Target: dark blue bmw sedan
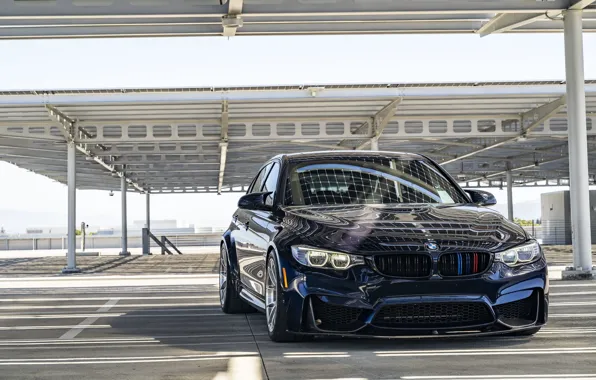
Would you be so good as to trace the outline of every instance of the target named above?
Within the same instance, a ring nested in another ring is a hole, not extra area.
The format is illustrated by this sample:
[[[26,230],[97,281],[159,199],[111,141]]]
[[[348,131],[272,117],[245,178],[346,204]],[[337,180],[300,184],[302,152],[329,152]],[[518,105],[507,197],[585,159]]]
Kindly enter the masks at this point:
[[[487,207],[496,203],[492,195],[483,191],[464,190],[438,165],[424,156],[402,153],[349,151],[333,151],[282,155],[273,158],[260,169],[245,195],[241,198],[231,224],[222,239],[219,277],[221,307],[225,313],[241,313],[256,309],[265,313],[270,338],[275,341],[289,341],[315,335],[409,336],[506,334],[533,335],[546,323],[548,311],[548,288],[547,265],[540,246],[518,226]]]

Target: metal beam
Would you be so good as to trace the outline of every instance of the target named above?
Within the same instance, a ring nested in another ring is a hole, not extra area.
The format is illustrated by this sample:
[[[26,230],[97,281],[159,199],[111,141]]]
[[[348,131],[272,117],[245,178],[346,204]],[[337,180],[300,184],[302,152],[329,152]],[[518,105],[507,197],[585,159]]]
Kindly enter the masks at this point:
[[[481,27],[477,32],[482,37],[486,36],[493,33],[501,33],[506,32],[531,23],[538,20],[546,18],[545,13],[500,13],[493,18]]]
[[[242,12],[243,8],[243,0],[228,0],[228,14],[222,17],[223,35],[227,37],[231,37],[236,35],[237,29],[243,26]]]
[[[568,8],[571,10],[582,10],[584,9],[593,3],[596,2],[596,0],[576,0],[572,1],[573,4]]]
[[[546,161],[538,162],[531,164],[513,168],[509,169],[513,172],[527,170],[535,167],[549,164],[569,159],[568,155],[554,159]],[[506,170],[498,172],[492,173],[491,174],[466,180],[469,182],[480,181],[490,178],[501,176],[505,175],[508,171]],[[588,154],[596,153],[596,149],[588,151]]]
[[[393,117],[399,105],[403,100],[403,96],[392,101],[376,113],[371,119],[371,120],[364,123],[351,133],[357,139],[365,127],[367,130],[369,125],[373,136],[362,136],[362,138],[367,138],[366,142],[356,147],[357,150],[362,149],[373,142],[373,138],[378,140],[383,131]],[[347,139],[344,139],[337,145],[342,146],[346,146]]]
[[[220,194],[222,189],[225,171],[227,155],[228,143],[229,116],[229,108],[228,101],[225,99],[222,103],[221,120],[221,140],[219,145],[220,149],[220,164],[218,182],[217,193]]]
[[[61,130],[65,137],[67,143],[74,143],[77,150],[81,152],[86,156],[90,158],[110,172],[116,174],[141,193],[145,191],[143,188],[130,178],[126,178],[125,174],[121,171],[117,170],[113,165],[108,164],[101,158],[93,154],[94,153],[87,149],[87,144],[75,142],[78,136],[78,124],[76,120],[72,120],[55,107],[50,105],[46,105],[50,118],[58,123],[62,126]]]
[[[526,112],[521,115],[521,133],[515,137],[506,139],[497,143],[481,148],[449,160],[440,163],[442,166],[468,158],[475,155],[509,143],[518,141],[521,139],[525,138],[526,134],[530,132],[558,112],[562,108],[566,105],[566,96],[564,95],[556,100]],[[524,122],[527,120],[532,120],[532,123],[526,128],[524,128]]]

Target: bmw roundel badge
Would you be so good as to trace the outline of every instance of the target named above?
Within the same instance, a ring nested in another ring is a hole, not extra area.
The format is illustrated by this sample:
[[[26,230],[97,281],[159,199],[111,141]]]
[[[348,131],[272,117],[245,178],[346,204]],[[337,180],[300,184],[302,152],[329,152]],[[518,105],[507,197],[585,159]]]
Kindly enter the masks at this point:
[[[426,242],[424,245],[425,249],[429,251],[435,251],[439,250],[439,246],[437,243],[433,242]]]

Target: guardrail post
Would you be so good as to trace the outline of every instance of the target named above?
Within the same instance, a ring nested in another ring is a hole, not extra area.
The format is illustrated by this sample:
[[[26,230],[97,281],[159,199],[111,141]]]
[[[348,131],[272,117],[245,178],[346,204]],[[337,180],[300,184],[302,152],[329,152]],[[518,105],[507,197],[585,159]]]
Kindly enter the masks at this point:
[[[166,254],[166,250],[165,248],[166,244],[166,240],[165,236],[161,236],[162,249],[161,254],[164,255]]]
[[[143,255],[151,255],[150,250],[150,246],[149,229],[147,228],[143,228],[142,231],[142,251]]]

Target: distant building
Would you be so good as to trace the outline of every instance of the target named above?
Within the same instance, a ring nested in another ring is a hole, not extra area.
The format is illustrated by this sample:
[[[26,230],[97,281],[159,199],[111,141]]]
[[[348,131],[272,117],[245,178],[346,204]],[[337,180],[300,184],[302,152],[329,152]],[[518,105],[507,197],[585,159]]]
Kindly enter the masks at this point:
[[[541,220],[543,244],[558,245],[572,245],[571,211],[570,206],[570,194],[569,190],[541,194]],[[591,231],[591,237],[592,241],[596,241],[596,203],[596,190],[590,190],[590,204],[583,207],[590,207],[590,222],[592,226]]]

